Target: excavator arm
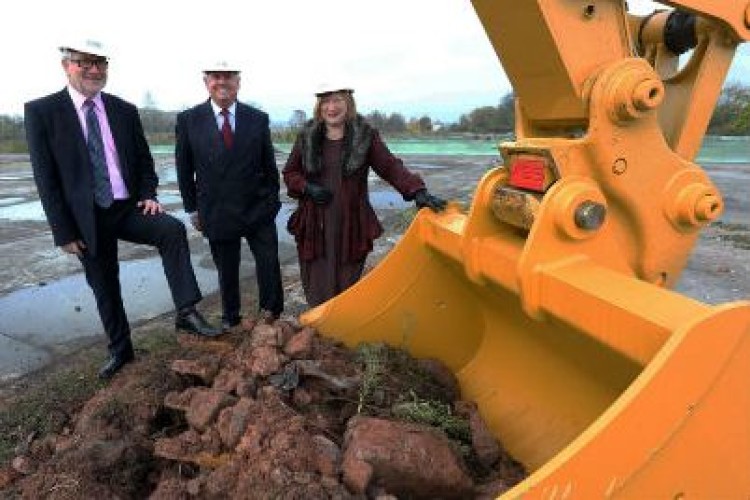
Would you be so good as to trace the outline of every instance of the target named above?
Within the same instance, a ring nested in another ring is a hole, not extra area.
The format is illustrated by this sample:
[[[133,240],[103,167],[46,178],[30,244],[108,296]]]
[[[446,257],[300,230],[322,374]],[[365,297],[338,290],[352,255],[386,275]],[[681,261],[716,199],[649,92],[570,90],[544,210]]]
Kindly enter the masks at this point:
[[[728,1],[689,0],[667,3],[693,16],[676,20],[670,10],[643,17],[629,15],[622,0],[473,0],[474,8],[515,90],[517,140],[498,145],[504,161],[481,179],[468,213],[453,204],[443,215],[421,211],[396,248],[356,286],[302,316],[302,321],[352,345],[365,341],[384,341],[407,348],[415,355],[442,359],[456,374],[466,398],[474,400],[497,438],[532,474],[507,494],[507,498],[590,498],[617,496],[624,498],[746,498],[750,490],[750,302],[710,306],[672,291],[702,228],[719,217],[724,206],[719,191],[694,160],[737,46],[750,38],[750,6]],[[674,46],[694,45],[688,61],[681,65]]]

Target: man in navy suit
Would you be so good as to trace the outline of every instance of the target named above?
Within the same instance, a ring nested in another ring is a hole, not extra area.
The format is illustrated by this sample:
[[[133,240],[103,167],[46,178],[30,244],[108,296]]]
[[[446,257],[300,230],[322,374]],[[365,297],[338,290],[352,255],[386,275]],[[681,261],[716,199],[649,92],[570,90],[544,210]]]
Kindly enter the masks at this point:
[[[101,378],[110,378],[124,365],[134,359],[129,324],[124,310],[120,287],[117,242],[123,240],[157,247],[161,256],[168,283],[177,311],[176,328],[200,335],[213,336],[221,332],[210,326],[194,306],[202,297],[192,268],[185,228],[179,220],[166,214],[156,198],[158,180],[136,107],[112,95],[101,92],[107,82],[108,58],[102,43],[84,40],[61,47],[63,69],[68,79],[68,86],[61,91],[25,104],[25,128],[36,184],[56,245],[79,258],[83,265],[87,281],[95,296],[100,317],[109,339],[109,359],[99,373]]]
[[[223,309],[222,327],[226,331],[235,329],[241,322],[240,305],[239,270],[242,238],[247,241],[255,260],[259,302],[258,321],[272,323],[283,311],[283,293],[278,252],[278,239],[275,218],[281,206],[279,198],[280,182],[270,135],[268,114],[236,100],[240,85],[240,69],[223,61],[204,68],[204,82],[210,96],[208,100],[179,114],[177,118],[175,153],[180,190],[186,212],[190,213],[193,226],[207,237],[218,273]]]

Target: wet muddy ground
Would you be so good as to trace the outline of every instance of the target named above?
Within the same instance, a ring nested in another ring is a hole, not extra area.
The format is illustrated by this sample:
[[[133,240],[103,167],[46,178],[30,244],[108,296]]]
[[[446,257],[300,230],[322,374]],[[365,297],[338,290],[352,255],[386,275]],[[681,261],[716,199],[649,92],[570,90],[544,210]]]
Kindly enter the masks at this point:
[[[261,345],[258,334],[199,344],[172,335],[172,316],[159,262],[152,250],[123,244],[122,279],[130,317],[136,325],[134,334],[138,359],[108,385],[97,385],[94,374],[104,356],[103,337],[78,262],[55,249],[39,206],[29,168],[22,158],[0,158],[0,411],[1,451],[13,458],[0,466],[0,497],[98,498],[143,498],[230,497],[234,494],[262,491],[294,499],[293,491],[307,492],[307,498],[386,498],[397,486],[371,488],[356,464],[340,473],[337,465],[351,444],[341,433],[341,405],[356,400],[356,395],[328,394],[307,379],[290,389],[273,388],[270,363],[291,355],[299,331],[283,345]],[[750,298],[750,241],[747,192],[750,165],[709,165],[708,173],[724,194],[726,210],[722,218],[704,231],[677,287],[682,293],[711,304]],[[495,163],[491,157],[422,156],[405,158],[406,163],[423,175],[433,193],[468,204],[480,176]],[[407,205],[379,180],[372,179],[374,205],[385,222],[386,234],[379,240],[368,266],[375,265],[394,245],[408,220]],[[282,227],[292,201],[285,198],[285,209],[279,219],[288,322],[304,309],[294,249]],[[458,497],[493,498],[522,477],[485,448],[484,459],[495,464]],[[204,240],[190,230],[192,256],[203,290],[209,295],[201,306],[215,321],[219,309],[214,270]],[[162,200],[171,212],[184,219],[169,157],[159,157]],[[250,313],[255,303],[252,259],[247,251],[243,263],[243,308]],[[306,355],[311,360],[341,361],[349,355],[315,340]],[[246,376],[245,369],[265,385],[241,386],[237,381]],[[419,476],[414,457],[404,465],[412,481]],[[389,430],[393,444],[404,442],[397,426]],[[30,394],[40,394],[36,412],[28,410]],[[365,420],[369,432],[382,432],[381,424]],[[356,434],[356,424],[347,424],[351,434]],[[454,478],[452,485],[466,483]]]
[[[77,259],[60,251],[55,247],[39,201],[27,157],[7,155],[0,157],[0,381],[9,381],[40,368],[84,345],[101,340],[99,321],[92,295],[85,282]],[[171,311],[172,307],[159,258],[154,250],[145,246],[120,243],[122,293],[130,320],[135,324]],[[430,157],[420,156],[406,161],[423,174],[435,192],[447,197],[468,201],[478,178],[492,165],[494,159],[486,157]],[[157,155],[155,159],[160,180],[159,198],[168,211],[186,223],[196,275],[205,295],[215,294],[219,286],[207,243],[200,234],[192,229],[182,209],[172,155]],[[295,202],[282,193],[283,207],[277,219],[281,258],[288,294],[286,307],[289,314],[294,315],[304,307],[298,285],[298,271],[295,248],[284,226]],[[382,217],[399,219],[399,213],[412,205],[377,178],[372,180],[371,195],[373,204]],[[249,250],[244,246],[241,273],[245,282],[243,292],[254,295],[254,264]],[[396,223],[396,230],[380,239],[372,258],[373,263],[394,244],[403,224]],[[280,153],[276,160],[280,168],[284,163],[286,156]],[[450,172],[461,171],[461,180],[456,179]]]
[[[59,355],[68,353],[80,344],[100,338],[100,326],[91,294],[83,279],[79,261],[55,248],[37,196],[30,167],[26,156],[0,156],[0,348],[0,383],[44,366]],[[750,202],[746,194],[750,179],[750,164],[707,165],[706,170],[722,192],[726,209],[720,220],[704,230],[678,285],[678,290],[701,301],[714,304],[750,297],[750,219]],[[131,322],[144,321],[169,311],[172,307],[158,256],[148,247],[122,243],[121,247],[123,292]],[[432,192],[468,205],[479,178],[499,160],[490,156],[464,156],[416,155],[404,156],[405,164],[422,174]],[[155,158],[160,179],[160,199],[168,211],[186,222],[196,274],[205,294],[215,293],[218,287],[215,272],[206,241],[191,228],[182,209],[171,155],[160,155]],[[411,206],[377,177],[373,177],[371,187],[373,203],[382,218],[395,221],[386,235],[378,241],[370,265],[391,248],[403,228],[398,213]],[[289,292],[287,308],[291,314],[304,307],[298,290],[293,287],[298,273],[294,246],[284,226],[294,202],[283,195],[284,206],[277,220],[281,243],[280,250]],[[244,290],[253,295],[253,260],[247,248],[243,248],[242,274],[251,289]],[[278,165],[283,166],[285,155],[279,152]]]

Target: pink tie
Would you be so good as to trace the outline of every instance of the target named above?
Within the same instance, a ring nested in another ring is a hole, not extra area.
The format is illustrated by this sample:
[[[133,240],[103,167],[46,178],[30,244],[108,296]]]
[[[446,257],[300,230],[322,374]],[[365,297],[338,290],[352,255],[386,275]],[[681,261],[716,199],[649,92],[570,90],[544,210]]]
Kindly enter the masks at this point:
[[[222,108],[221,113],[223,115],[224,119],[221,130],[222,135],[224,143],[226,149],[231,149],[233,142],[233,134],[229,120],[229,112],[227,108]]]

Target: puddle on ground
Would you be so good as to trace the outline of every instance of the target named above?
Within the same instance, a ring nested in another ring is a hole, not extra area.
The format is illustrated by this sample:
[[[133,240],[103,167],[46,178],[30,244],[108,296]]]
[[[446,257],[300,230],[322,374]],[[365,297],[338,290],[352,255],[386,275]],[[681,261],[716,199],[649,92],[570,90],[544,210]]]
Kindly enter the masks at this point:
[[[53,343],[63,343],[74,339],[101,334],[102,330],[93,296],[82,272],[40,285],[33,285],[0,297],[0,334],[34,345],[45,345],[50,343],[50,335],[54,338]],[[173,310],[174,307],[164,274],[160,258],[156,257],[120,262],[120,270],[122,293],[129,319],[133,322],[151,318]],[[0,207],[0,218],[18,221],[32,221],[45,220],[40,201],[28,202],[19,199],[20,203]],[[215,269],[199,266],[206,256],[194,252],[192,256],[195,271],[202,291],[206,295],[219,290]],[[391,189],[369,193],[374,208],[403,208],[412,206],[411,202],[405,202],[396,191]],[[287,220],[296,206],[295,202],[283,204],[276,221],[280,244],[293,249],[293,239],[286,229]],[[189,216],[182,209],[169,212],[190,227]],[[179,196],[170,194],[161,197],[162,202],[179,202]],[[253,266],[252,258],[242,257]]]
[[[163,205],[182,204],[182,198],[178,192],[160,192],[158,196],[159,202]]]
[[[7,198],[0,198],[0,206],[5,206],[17,204],[24,202],[26,200],[25,198],[17,197],[9,197]]]
[[[40,200],[30,202],[20,199],[19,202],[6,204],[4,203],[0,208],[0,219],[3,219],[15,221],[44,221],[46,219]]]
[[[36,345],[50,344],[49,337],[54,337],[53,343],[62,343],[78,338],[100,334],[102,330],[94,298],[83,274],[79,273],[42,285],[21,289],[0,298],[0,333]],[[120,262],[120,273],[123,299],[130,322],[151,318],[175,309],[166,280],[160,257],[153,258]],[[195,255],[193,263],[197,279],[204,296],[219,289],[215,269],[201,267]]]
[[[26,173],[18,173],[4,174],[0,175],[0,182],[5,181],[22,181],[29,180],[33,179],[33,174],[30,172]]]
[[[0,219],[16,221],[46,221],[45,215],[40,201],[27,201],[23,198],[15,197],[0,200]],[[412,202],[405,202],[399,193],[393,190],[370,192],[370,200],[374,208],[391,208],[400,209],[412,206]],[[182,201],[179,194],[167,192],[159,196],[160,202],[164,205],[179,205]],[[296,202],[292,203],[284,203],[279,216],[285,216],[284,223],[280,228],[285,228],[286,219],[296,206]],[[173,215],[189,225],[189,219],[183,210],[168,211]]]
[[[49,336],[54,336],[54,342],[64,342],[77,338],[99,334],[102,330],[93,296],[82,272],[40,285],[33,285],[0,297],[0,333],[33,344],[38,343],[34,340],[43,338],[38,345],[49,344]],[[119,262],[123,298],[130,322],[152,318],[174,309],[160,258],[156,256],[149,258]],[[207,259],[210,263],[210,256],[196,252],[197,248],[191,248],[193,265],[202,292],[205,296],[219,290],[215,268],[202,267],[199,263]],[[293,249],[293,240],[285,228],[293,206],[285,204],[277,217],[276,222],[281,247],[280,253],[281,259],[296,258]],[[243,266],[255,266],[246,244],[243,244]],[[189,226],[189,217],[183,210],[169,212]]]
[[[383,209],[387,208],[398,209],[408,208],[413,206],[413,202],[408,202],[404,201],[402,196],[397,192],[393,190],[386,191],[370,191],[370,202],[375,209]]]

